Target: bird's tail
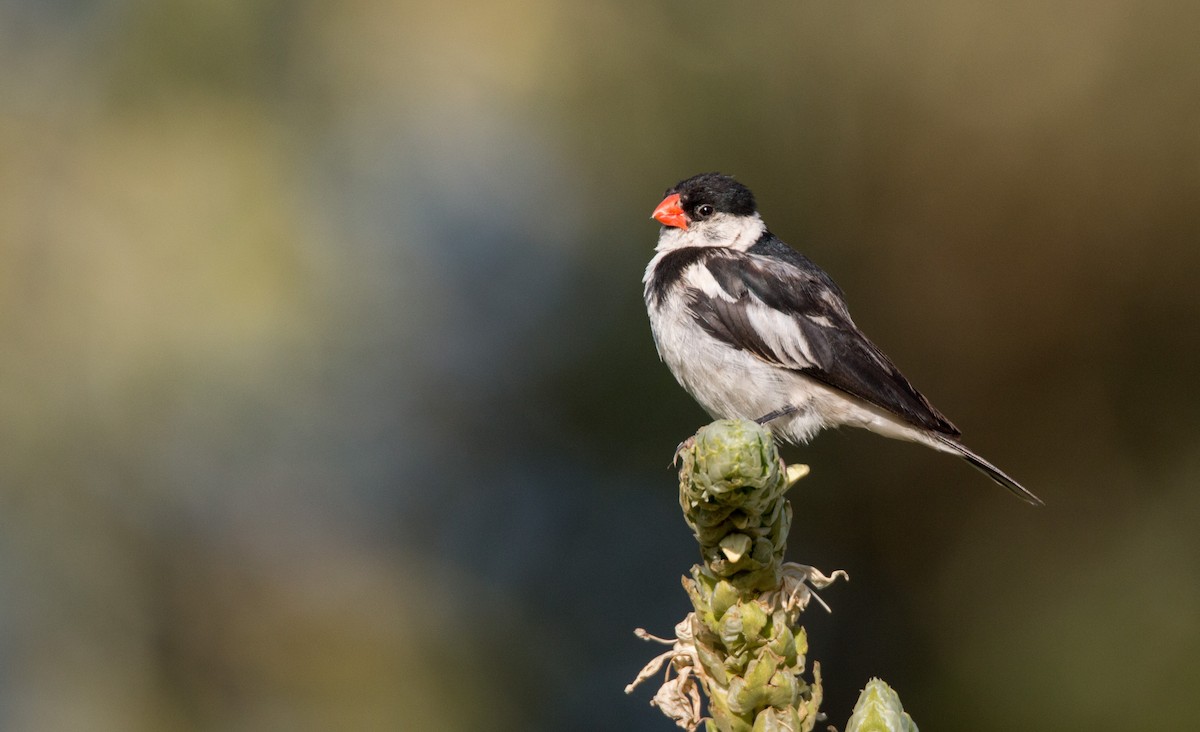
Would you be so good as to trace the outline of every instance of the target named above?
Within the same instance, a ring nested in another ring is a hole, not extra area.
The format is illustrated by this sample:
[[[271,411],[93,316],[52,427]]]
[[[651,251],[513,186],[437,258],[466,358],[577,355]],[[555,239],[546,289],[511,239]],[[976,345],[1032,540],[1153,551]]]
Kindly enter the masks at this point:
[[[1044,505],[1043,501],[1012,478],[983,458],[952,438],[941,435],[935,435],[936,443],[944,450],[959,456],[1000,485],[1004,487],[1031,505],[1039,506]]]

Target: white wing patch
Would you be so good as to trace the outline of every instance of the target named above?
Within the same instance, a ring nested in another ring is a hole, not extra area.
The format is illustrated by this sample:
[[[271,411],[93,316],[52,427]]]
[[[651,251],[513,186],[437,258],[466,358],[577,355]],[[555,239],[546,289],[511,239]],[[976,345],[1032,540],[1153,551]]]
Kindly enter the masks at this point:
[[[793,317],[781,312],[770,308],[753,298],[746,308],[747,319],[764,343],[784,361],[791,361],[794,368],[809,368],[816,365],[810,346],[799,325]]]
[[[833,292],[827,289],[822,289],[819,294],[820,299],[833,311],[842,314],[849,322],[850,318],[846,309],[845,305]]]
[[[684,277],[689,286],[700,289],[708,297],[723,300],[727,302],[735,302],[736,298],[726,291],[717,281],[704,262],[693,264],[689,269]]]

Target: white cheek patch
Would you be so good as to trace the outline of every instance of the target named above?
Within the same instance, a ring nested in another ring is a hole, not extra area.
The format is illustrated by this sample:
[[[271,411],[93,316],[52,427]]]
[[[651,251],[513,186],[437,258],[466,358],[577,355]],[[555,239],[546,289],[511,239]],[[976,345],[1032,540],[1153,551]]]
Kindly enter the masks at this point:
[[[765,230],[765,226],[758,214],[747,216],[734,216],[726,214],[718,214],[697,227],[703,229],[704,237],[710,242],[709,246],[718,246],[743,251],[747,250],[757,242]]]
[[[691,224],[687,230],[674,227],[664,227],[660,232],[656,251],[666,251],[688,247],[719,247],[745,251],[755,244],[765,231],[765,226],[758,214],[747,216],[733,216],[726,214],[718,214],[707,220]]]

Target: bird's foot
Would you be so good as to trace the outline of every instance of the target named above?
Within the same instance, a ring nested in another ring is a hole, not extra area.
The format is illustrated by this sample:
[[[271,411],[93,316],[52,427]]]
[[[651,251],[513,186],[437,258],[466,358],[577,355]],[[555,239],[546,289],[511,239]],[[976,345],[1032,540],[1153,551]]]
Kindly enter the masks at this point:
[[[693,435],[680,443],[677,447],[669,467],[675,467],[678,465],[679,459],[682,453],[692,448],[695,443],[695,436]]]

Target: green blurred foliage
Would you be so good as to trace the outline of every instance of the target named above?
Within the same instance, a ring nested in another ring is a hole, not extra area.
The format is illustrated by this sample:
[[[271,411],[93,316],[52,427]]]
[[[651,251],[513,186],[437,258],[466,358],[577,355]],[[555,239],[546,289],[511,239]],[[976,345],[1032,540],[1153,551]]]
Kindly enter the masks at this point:
[[[1185,0],[1060,4],[959,2],[726,4],[603,2],[91,2],[17,0],[0,7],[0,729],[13,730],[316,729],[662,729],[663,719],[621,691],[645,650],[630,632],[679,615],[678,577],[693,559],[665,463],[676,443],[706,421],[654,357],[638,283],[656,233],[647,218],[662,189],[702,169],[734,173],[755,190],[771,229],[827,268],[847,292],[857,320],[979,449],[1048,501],[1031,512],[952,460],[864,435],[825,435],[798,457],[815,468],[793,526],[792,559],[850,570],[855,582],[825,594],[836,613],[809,628],[832,719],[844,719],[868,676],[881,676],[905,691],[905,707],[930,730],[1182,728],[1192,717],[1183,692],[1200,679],[1200,479],[1197,315],[1200,311],[1200,65],[1195,64],[1200,9]]]

